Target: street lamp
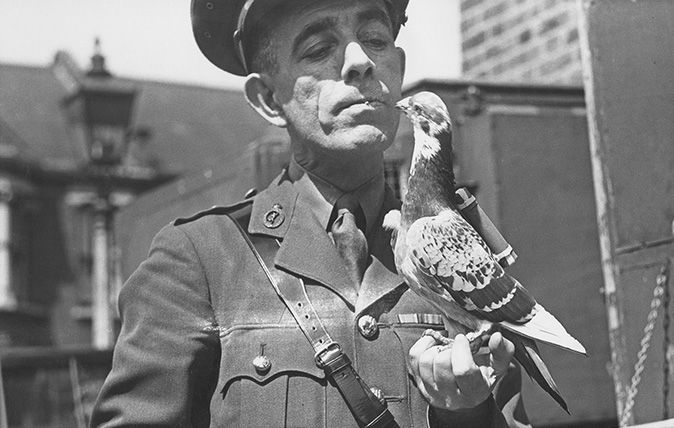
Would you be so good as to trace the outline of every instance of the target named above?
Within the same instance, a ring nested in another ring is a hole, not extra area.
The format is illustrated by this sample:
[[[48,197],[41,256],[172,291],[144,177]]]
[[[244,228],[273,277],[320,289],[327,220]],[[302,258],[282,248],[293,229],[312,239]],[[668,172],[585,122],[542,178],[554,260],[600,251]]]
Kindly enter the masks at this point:
[[[99,40],[96,38],[94,53],[91,59],[91,68],[79,81],[74,91],[64,99],[64,107],[72,124],[82,137],[85,154],[81,174],[88,180],[96,184],[96,196],[93,202],[94,223],[92,237],[92,340],[94,348],[110,348],[114,342],[114,320],[111,294],[113,269],[111,256],[113,240],[112,217],[115,206],[110,200],[114,179],[118,177],[123,178],[124,172],[122,165],[127,150],[129,129],[137,90],[131,84],[114,79],[105,66],[105,58],[101,53]]]
[[[129,83],[114,79],[106,67],[104,57],[101,53],[99,39],[95,40],[95,52],[91,59],[91,68],[81,80],[76,90],[64,100],[64,104],[69,117],[72,123],[83,131],[87,161],[93,166],[118,166],[122,160],[127,148],[128,139],[126,138],[131,118],[136,95],[136,88]]]

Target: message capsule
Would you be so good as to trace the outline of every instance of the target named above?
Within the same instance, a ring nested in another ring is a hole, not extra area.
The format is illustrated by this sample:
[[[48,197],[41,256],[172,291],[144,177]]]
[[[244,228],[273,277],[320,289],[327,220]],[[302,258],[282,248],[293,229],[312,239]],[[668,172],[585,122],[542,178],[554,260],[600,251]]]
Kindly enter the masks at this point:
[[[517,259],[517,255],[513,249],[479,205],[475,197],[465,188],[460,188],[455,191],[455,202],[460,212],[464,218],[476,231],[482,238],[490,249],[500,265],[504,267],[513,265]]]

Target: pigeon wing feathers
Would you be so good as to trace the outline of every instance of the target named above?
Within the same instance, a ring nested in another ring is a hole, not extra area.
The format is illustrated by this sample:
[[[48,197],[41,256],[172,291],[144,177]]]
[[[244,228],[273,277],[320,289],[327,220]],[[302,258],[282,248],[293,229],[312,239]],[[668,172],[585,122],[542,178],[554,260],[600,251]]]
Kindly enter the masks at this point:
[[[582,354],[587,353],[583,345],[570,335],[556,318],[541,306],[517,280],[504,272],[503,268],[498,264],[482,239],[462,217],[451,212],[444,211],[436,216],[420,218],[412,224],[405,237],[408,258],[417,271],[417,278],[428,277],[419,285],[425,288],[424,298],[446,300],[449,296],[465,310],[476,316],[499,324],[512,332]],[[449,317],[456,318],[456,313],[445,314]]]
[[[457,303],[453,299],[449,293],[443,289],[441,285],[436,278],[426,275],[415,267],[411,260],[408,258],[401,263],[401,273],[404,277],[412,290],[428,302],[443,314],[445,320],[449,320],[454,321],[464,326],[470,331],[477,331],[485,324],[484,320],[467,311]]]
[[[533,317],[537,302],[515,279],[505,273],[503,269],[496,261],[488,247],[477,233],[459,214],[447,209],[432,217],[422,217],[412,224],[406,234],[407,253],[416,267],[425,275],[433,277],[452,298],[466,310],[493,322],[507,321],[516,324],[522,324]]]

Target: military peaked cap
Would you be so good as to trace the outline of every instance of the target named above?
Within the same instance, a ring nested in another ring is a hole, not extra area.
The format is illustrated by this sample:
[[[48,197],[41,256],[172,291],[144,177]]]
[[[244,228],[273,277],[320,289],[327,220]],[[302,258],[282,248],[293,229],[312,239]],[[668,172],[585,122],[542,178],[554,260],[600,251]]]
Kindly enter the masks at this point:
[[[191,16],[193,32],[198,46],[207,59],[220,68],[235,75],[245,76],[248,72],[243,38],[246,33],[247,18],[251,16],[253,10],[263,6],[269,8],[285,0],[192,0],[191,7]],[[388,8],[394,28],[394,34],[396,37],[400,27],[406,20],[405,11],[409,0],[384,0]]]

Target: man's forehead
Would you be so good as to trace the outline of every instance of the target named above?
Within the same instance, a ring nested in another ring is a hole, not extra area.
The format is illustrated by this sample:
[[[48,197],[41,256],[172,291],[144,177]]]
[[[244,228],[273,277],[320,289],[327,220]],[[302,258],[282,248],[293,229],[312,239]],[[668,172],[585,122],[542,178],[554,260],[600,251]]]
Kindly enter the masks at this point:
[[[363,8],[355,13],[355,22],[360,23],[371,21],[377,21],[388,26],[391,26],[391,20],[385,8],[377,6],[371,3],[363,5]],[[346,13],[340,12],[338,16],[333,15],[315,19],[315,21],[305,25],[305,28],[320,23],[324,23],[324,26],[328,27],[332,26],[333,27],[338,25],[340,18],[348,17]]]
[[[302,24],[293,29],[293,47],[314,34],[336,28],[340,25],[340,20],[351,19],[349,15],[340,12],[339,16],[332,14],[325,15],[319,14],[307,19]],[[353,15],[354,21],[358,26],[369,22],[377,22],[392,30],[392,25],[391,20],[385,8],[370,3],[365,5]]]
[[[263,19],[273,25],[282,25],[291,28],[294,37],[321,26],[325,28],[336,27],[340,21],[353,18],[354,22],[361,23],[369,21],[379,21],[383,24],[392,27],[392,20],[385,5],[383,0],[374,1],[358,0],[345,1],[341,0],[326,0],[310,2],[299,0],[284,2],[279,8],[269,11]]]

